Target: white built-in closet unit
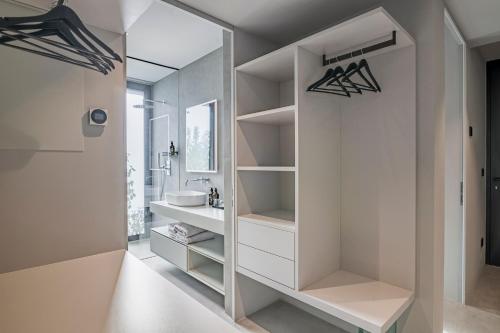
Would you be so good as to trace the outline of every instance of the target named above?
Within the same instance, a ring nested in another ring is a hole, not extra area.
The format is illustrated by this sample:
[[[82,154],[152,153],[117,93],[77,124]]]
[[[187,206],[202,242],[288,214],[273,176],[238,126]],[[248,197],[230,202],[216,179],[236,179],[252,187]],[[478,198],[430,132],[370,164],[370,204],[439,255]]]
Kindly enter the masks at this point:
[[[276,300],[270,291],[305,304],[369,332],[382,333],[390,329],[412,302],[415,285],[415,174],[416,157],[415,42],[384,9],[379,8],[330,28],[235,68],[236,92],[236,114],[234,118],[235,152],[235,290],[234,294],[235,318],[244,323],[246,316]],[[354,60],[366,59],[382,89],[381,93],[365,92],[352,98],[306,91],[308,86],[321,78],[328,67],[323,67],[322,58],[346,53],[390,38],[394,30],[397,34],[397,44],[332,66],[346,66]]]

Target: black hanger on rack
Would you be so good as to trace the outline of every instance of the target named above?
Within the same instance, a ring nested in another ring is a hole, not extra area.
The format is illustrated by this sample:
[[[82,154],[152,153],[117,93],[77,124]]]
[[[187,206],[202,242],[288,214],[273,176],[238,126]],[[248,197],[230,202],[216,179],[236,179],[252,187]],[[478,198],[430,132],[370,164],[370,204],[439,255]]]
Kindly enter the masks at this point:
[[[354,62],[350,64],[345,71],[339,66],[334,70],[330,68],[326,71],[325,75],[319,80],[308,87],[306,91],[313,91],[327,93],[331,93],[344,96],[351,97],[351,93],[355,93],[362,94],[362,91],[381,92],[381,88],[373,74],[366,59],[362,59],[359,63]],[[323,54],[322,61],[322,65],[326,67],[336,63],[360,56],[389,47],[397,45],[397,32],[392,30],[391,39],[380,42],[370,46],[365,47],[328,59]],[[362,81],[352,79],[356,74]],[[335,89],[330,87],[338,88]]]
[[[329,81],[326,85],[329,86],[334,86],[339,87],[346,90],[350,93],[355,93],[362,94],[362,90],[353,82],[351,81],[349,77],[346,76],[347,71],[344,71],[342,67],[338,66],[336,69],[341,77],[341,81],[340,79],[339,81],[340,77],[336,77]],[[347,86],[342,83],[344,82],[348,84]]]
[[[348,67],[345,72],[345,76],[343,80],[347,80],[353,84],[357,87],[362,90],[376,92],[381,92],[381,89],[377,81],[371,71],[368,63],[366,59],[362,59],[359,64],[351,63]],[[364,83],[360,83],[356,81],[352,81],[351,77],[356,74],[362,79]],[[368,80],[362,71],[364,69],[370,78],[370,80]]]
[[[22,25],[21,29],[18,29],[18,26],[13,27],[18,30],[18,38],[6,37],[0,37],[0,45],[4,39],[11,41],[16,39],[26,43],[26,39],[32,38],[37,41],[41,41],[59,47],[66,52],[78,55],[83,58],[88,59],[88,65],[93,65],[98,68],[100,72],[108,72],[115,68],[113,63],[109,59],[96,56],[93,52],[89,52],[72,33],[65,24],[63,24],[59,21],[51,21],[38,24],[28,24]],[[51,39],[44,39],[42,38],[55,36],[75,47],[68,47],[65,45]],[[23,29],[30,29],[37,30],[28,34],[20,32]],[[50,52],[61,57],[65,57],[51,48]],[[88,45],[95,51],[99,51],[92,44]],[[34,49],[29,49],[25,51],[31,52]],[[41,45],[35,44],[38,49]]]
[[[106,74],[115,68],[112,61],[122,62],[121,57],[87,29],[76,13],[70,8],[64,5],[64,0],[59,0],[56,6],[45,14],[28,17],[8,17],[0,18],[0,38],[0,44],[73,64],[94,70]],[[61,42],[48,37],[58,37]]]
[[[329,68],[326,72],[322,79],[314,83],[308,87],[307,91],[313,91],[333,94],[342,96],[351,97],[350,93],[346,87],[342,84],[341,79],[344,74],[344,70],[339,65],[334,69]]]

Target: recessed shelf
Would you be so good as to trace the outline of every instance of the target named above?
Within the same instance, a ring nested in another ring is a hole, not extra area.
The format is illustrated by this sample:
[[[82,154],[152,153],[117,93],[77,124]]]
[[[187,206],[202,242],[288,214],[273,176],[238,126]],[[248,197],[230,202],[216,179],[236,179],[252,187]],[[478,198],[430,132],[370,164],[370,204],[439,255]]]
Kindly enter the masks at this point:
[[[241,122],[248,122],[264,124],[272,125],[276,125],[293,124],[295,120],[295,105],[291,105],[284,107],[261,111],[247,114],[237,117],[237,120]]]
[[[238,184],[237,201],[238,199],[238,216],[250,216],[259,221],[266,220],[270,222],[275,218],[277,224],[293,224],[295,219],[293,212],[295,209],[295,172],[290,172],[257,171],[259,172],[238,172],[237,176]]]
[[[390,284],[375,280],[346,271],[338,271],[307,287],[299,292],[301,300],[337,317],[371,332],[380,333],[386,332],[410,305],[415,295],[412,291],[394,286]]]
[[[209,261],[205,263],[189,270],[187,273],[196,279],[210,287],[220,293],[224,295],[223,270],[223,265],[214,261]]]
[[[293,46],[289,46],[273,52],[269,53],[251,61],[237,67],[235,71],[245,73],[271,81],[280,82],[291,80],[294,78],[294,56],[295,50]]]
[[[243,215],[239,216],[239,219],[254,223],[276,228],[282,230],[294,232],[295,230],[295,212],[290,210],[273,210],[275,211],[270,211]]]
[[[238,166],[237,169],[239,171],[260,171],[289,172],[295,172],[296,168],[292,166]]]
[[[194,243],[188,245],[188,249],[220,263],[223,264],[224,262],[224,238],[221,236],[216,236],[216,238],[200,242]]]
[[[242,274],[298,300],[332,315],[366,331],[376,333],[386,333],[409,307],[414,299],[414,293],[410,290],[405,289],[383,282],[345,271],[338,271],[315,283],[299,291],[291,289],[242,267],[238,266],[236,269],[238,273]]]

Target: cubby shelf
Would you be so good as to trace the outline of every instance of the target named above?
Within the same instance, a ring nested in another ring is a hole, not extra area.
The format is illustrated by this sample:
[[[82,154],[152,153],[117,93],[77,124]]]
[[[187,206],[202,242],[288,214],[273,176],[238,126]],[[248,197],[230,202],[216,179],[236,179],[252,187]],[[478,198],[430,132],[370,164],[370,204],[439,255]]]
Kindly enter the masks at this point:
[[[257,171],[286,172],[295,172],[296,168],[292,166],[240,166],[236,168],[239,171]]]
[[[383,333],[388,331],[396,319],[400,317],[413,301],[414,295],[412,291],[346,271],[338,271],[298,292],[301,300],[337,317],[347,321],[370,332],[378,332]]]
[[[295,50],[293,46],[291,47],[286,47],[270,53],[241,65],[236,68],[237,71],[250,75],[264,79],[269,81],[280,82],[288,81],[294,78],[294,59]]]
[[[386,333],[413,302],[415,296],[413,291],[405,289],[380,281],[372,279],[346,271],[338,271],[299,291],[291,289],[279,283],[270,280],[246,268],[237,266],[237,272],[275,289],[304,303],[312,306],[369,332],[380,333]]]
[[[188,249],[208,258],[218,262],[224,265],[224,238],[221,236],[216,236],[216,238],[200,242],[194,243],[188,245]]]
[[[237,121],[242,122],[248,122],[264,124],[273,125],[278,125],[293,124],[295,120],[295,105],[288,106],[252,113],[247,114],[237,117]]]
[[[223,269],[223,265],[214,261],[208,261],[208,262],[194,268],[190,269],[187,273],[196,279],[200,281],[223,295],[224,295]]]
[[[274,211],[263,212],[250,214],[241,215],[238,217],[239,219],[266,226],[288,231],[295,232],[295,212],[288,210],[276,210]]]

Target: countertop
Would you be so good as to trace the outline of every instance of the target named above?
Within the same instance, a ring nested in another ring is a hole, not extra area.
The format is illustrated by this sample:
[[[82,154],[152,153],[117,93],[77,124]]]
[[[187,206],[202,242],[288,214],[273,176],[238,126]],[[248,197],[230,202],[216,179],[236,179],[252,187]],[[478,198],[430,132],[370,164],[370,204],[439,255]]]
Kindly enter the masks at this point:
[[[151,211],[159,215],[167,217],[205,229],[224,236],[224,210],[206,206],[184,207],[172,205],[164,201],[155,201],[150,203]]]

